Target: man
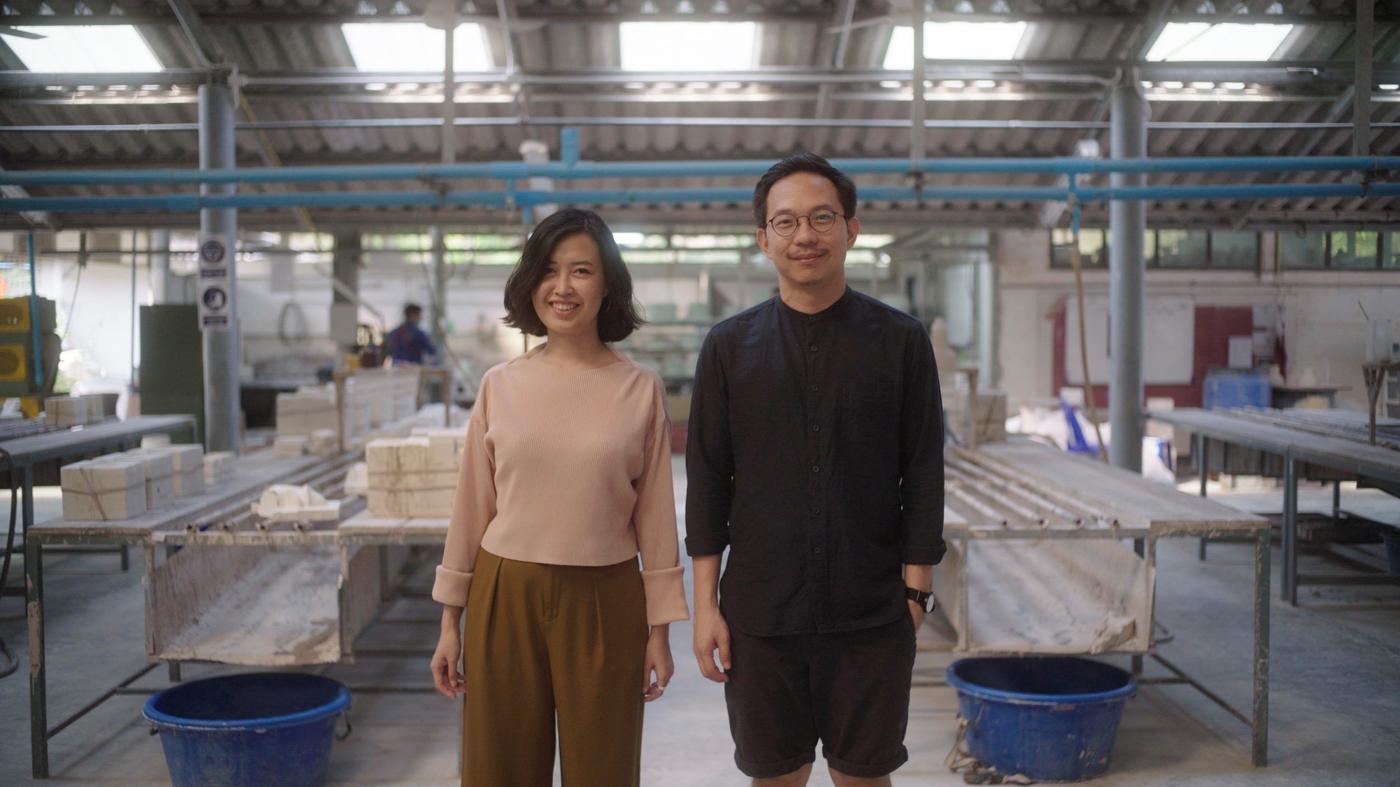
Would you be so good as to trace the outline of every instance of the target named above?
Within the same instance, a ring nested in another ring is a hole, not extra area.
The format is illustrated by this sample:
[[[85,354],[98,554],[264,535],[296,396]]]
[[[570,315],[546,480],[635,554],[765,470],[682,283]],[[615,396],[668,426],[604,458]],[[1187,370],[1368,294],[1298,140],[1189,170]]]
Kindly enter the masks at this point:
[[[757,243],[779,272],[779,295],[713,327],[700,352],[689,424],[686,544],[695,566],[694,649],[702,674],[724,685],[737,766],[758,785],[806,785],[818,740],[836,785],[889,785],[889,775],[909,758],[904,743],[917,630],[928,608],[933,567],[942,557],[943,479],[941,405],[934,358],[926,333],[916,319],[847,288],[843,262],[859,231],[854,183],[817,155],[803,154],[782,160],[761,177],[753,196]],[[730,549],[722,583],[718,582],[721,554]]]
[[[426,333],[419,327],[423,310],[417,303],[407,303],[403,310],[404,321],[384,338],[387,354],[395,364],[409,363],[422,365],[425,361],[425,356],[434,356],[437,352],[435,345]]]

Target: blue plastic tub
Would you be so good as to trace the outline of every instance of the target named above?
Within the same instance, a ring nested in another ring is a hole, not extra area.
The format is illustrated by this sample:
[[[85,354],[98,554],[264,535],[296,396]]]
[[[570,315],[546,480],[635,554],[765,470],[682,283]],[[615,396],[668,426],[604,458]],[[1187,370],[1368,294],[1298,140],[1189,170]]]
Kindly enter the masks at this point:
[[[1260,370],[1211,369],[1205,376],[1202,393],[1204,410],[1247,408],[1267,408],[1272,406],[1272,385],[1267,372]]]
[[[350,691],[343,684],[325,677],[295,673],[251,673],[205,679],[177,685],[149,697],[142,713],[158,730],[174,787],[310,787],[324,784],[337,717],[348,712],[351,701]]]
[[[964,740],[972,757],[1006,775],[1020,774],[1038,781],[1076,781],[1097,777],[1106,772],[1124,706],[1138,688],[1132,675],[1117,667],[1086,659],[1067,657],[976,658],[959,659],[946,669],[947,682],[958,691],[960,717],[968,721]]]

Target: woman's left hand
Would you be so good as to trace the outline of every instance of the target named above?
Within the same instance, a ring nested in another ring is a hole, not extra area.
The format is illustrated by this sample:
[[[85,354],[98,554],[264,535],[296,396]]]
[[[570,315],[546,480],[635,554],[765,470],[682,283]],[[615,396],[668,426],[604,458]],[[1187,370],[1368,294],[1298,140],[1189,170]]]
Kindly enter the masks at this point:
[[[674,673],[674,666],[669,643],[669,625],[651,626],[645,652],[643,697],[645,702],[651,702],[661,697]]]

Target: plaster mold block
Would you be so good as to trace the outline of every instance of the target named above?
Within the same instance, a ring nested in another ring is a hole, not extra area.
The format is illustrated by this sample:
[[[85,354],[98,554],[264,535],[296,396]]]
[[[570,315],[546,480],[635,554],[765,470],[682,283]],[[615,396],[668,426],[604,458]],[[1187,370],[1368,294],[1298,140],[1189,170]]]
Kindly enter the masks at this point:
[[[102,462],[89,461],[75,463],[63,467],[60,473],[61,479],[64,519],[71,521],[125,520],[142,515],[147,511],[145,468],[139,461],[115,461],[110,459]]]

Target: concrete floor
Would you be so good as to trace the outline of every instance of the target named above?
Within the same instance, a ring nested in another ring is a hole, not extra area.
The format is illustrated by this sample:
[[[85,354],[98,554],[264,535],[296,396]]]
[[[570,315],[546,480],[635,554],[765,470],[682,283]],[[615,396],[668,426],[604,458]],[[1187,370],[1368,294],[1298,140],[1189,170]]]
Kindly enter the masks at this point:
[[[1250,768],[1246,728],[1187,687],[1144,687],[1127,708],[1108,776],[1095,785],[1400,785],[1400,594],[1391,589],[1307,590],[1297,610],[1274,601],[1270,767]],[[46,560],[51,724],[144,664],[142,593],[139,569],[120,574],[115,555],[67,555]],[[1196,561],[1194,540],[1159,545],[1158,619],[1176,635],[1161,652],[1240,707],[1249,706],[1251,546],[1214,545],[1207,563]],[[456,785],[456,705],[432,694],[358,695],[353,703],[354,734],[332,752],[331,782],[338,784]],[[642,783],[667,787],[718,787],[745,784],[734,769],[721,688],[698,677],[689,649],[690,628],[682,623],[671,630],[678,672],[665,699],[648,707]],[[118,697],[50,741],[53,785],[168,784],[158,741],[140,718],[141,697]],[[955,734],[955,696],[949,688],[915,688],[908,743],[913,758],[894,778],[898,785],[952,785],[963,781],[942,766]],[[0,683],[0,785],[30,784],[27,663]],[[423,599],[396,601],[361,643],[432,646],[434,630],[435,607]],[[427,680],[426,658],[376,659],[334,668],[328,673],[348,683],[419,683]],[[22,660],[27,646],[19,599],[6,598],[0,606],[0,635]],[[918,674],[937,676],[950,659],[946,654],[920,653]],[[1305,504],[1330,507],[1330,492],[1314,487],[1304,491]],[[154,690],[166,685],[164,669],[157,669],[136,685]],[[57,513],[57,496],[47,493],[38,505],[40,517]],[[187,679],[222,672],[222,667],[186,665]],[[413,583],[425,588],[431,574],[424,570]],[[831,784],[819,765],[815,785]],[[11,569],[12,585],[22,573],[18,561]]]

